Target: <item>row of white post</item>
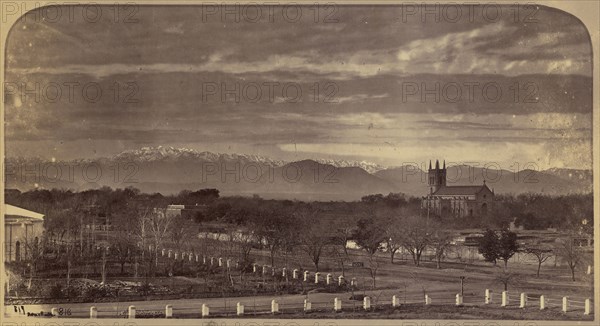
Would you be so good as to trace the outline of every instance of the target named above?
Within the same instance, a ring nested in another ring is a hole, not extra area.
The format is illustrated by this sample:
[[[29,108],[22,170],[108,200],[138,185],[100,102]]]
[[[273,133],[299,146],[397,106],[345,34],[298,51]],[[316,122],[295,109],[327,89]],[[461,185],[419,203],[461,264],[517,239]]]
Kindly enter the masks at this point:
[[[333,276],[331,273],[327,273],[324,279],[326,284],[329,285],[333,284]],[[314,274],[314,283],[319,284],[322,280],[320,271]],[[310,271],[303,271],[303,282],[310,282]],[[292,279],[299,279],[300,271],[301,270],[295,269],[292,272]],[[272,267],[263,264],[262,269],[262,273],[263,275],[267,274],[267,270]],[[339,286],[344,285],[344,276],[340,275],[337,282]],[[357,286],[358,284],[356,278],[352,278],[351,282],[351,286]],[[253,263],[253,272],[256,273],[258,272],[258,265]],[[282,268],[282,277],[287,276],[287,268]],[[272,268],[272,275],[276,274],[275,268]]]
[[[271,300],[271,313],[275,314],[280,313],[278,300]],[[201,309],[201,317],[210,317],[210,307],[206,304],[202,304]],[[334,299],[334,303],[333,307],[334,311],[338,312],[342,310],[342,300],[336,297]],[[130,319],[136,319],[136,307],[132,305],[128,307],[127,316]],[[169,304],[165,306],[165,318],[173,318],[173,306]],[[243,316],[245,312],[245,306],[239,302],[236,305],[236,314],[239,316]],[[367,296],[363,300],[363,306],[364,310],[371,310],[371,298]],[[312,303],[308,300],[304,300],[303,309],[306,313],[312,311]],[[90,309],[90,318],[94,319],[98,317],[97,307],[93,306]],[[396,307],[400,306],[399,298],[395,295],[392,298],[392,306]],[[53,316],[58,316],[58,309],[53,307],[52,312]]]
[[[485,304],[491,304],[493,300],[493,292],[486,288],[485,295]],[[562,312],[569,312],[569,297],[562,297]],[[201,309],[202,318],[210,316],[210,307],[206,304],[202,304]],[[509,303],[509,296],[507,291],[502,291],[502,297],[501,306],[506,307]],[[584,304],[584,315],[590,315],[591,311],[591,301],[588,297]],[[165,318],[173,318],[173,306],[169,303],[165,308]],[[526,308],[527,304],[527,293],[520,293],[520,308]],[[334,311],[338,312],[342,310],[342,300],[336,297],[333,306]],[[367,296],[363,298],[363,308],[367,311],[371,309],[371,298]],[[279,313],[279,303],[275,300],[271,300],[271,313],[275,314]],[[244,315],[244,305],[238,302],[236,306],[236,313],[239,317]],[[136,315],[136,307],[132,305],[128,307],[128,318],[133,319]],[[313,306],[309,300],[304,300],[303,309],[306,312],[310,312]],[[546,309],[547,300],[544,295],[540,295],[540,310]],[[90,318],[95,319],[98,315],[97,307],[93,306],[90,309]],[[456,294],[456,299],[455,303],[458,307],[463,305],[463,298],[461,294]],[[392,307],[400,307],[400,301],[395,294],[392,298]],[[424,300],[425,305],[431,305],[432,301],[431,297],[425,293]],[[52,315],[58,316],[58,308],[52,308]]]
[[[189,253],[183,253],[179,254],[170,250],[162,249],[162,256],[167,256],[167,258],[174,258],[175,261],[179,259],[184,260],[186,255],[187,255],[189,261],[191,262],[195,260],[195,262],[199,262],[201,257],[197,254]],[[210,257],[208,261],[206,256],[203,256],[202,259],[203,264],[207,265],[207,261],[212,265],[217,265],[220,267],[226,266],[228,268],[232,268],[232,260],[228,259],[224,260],[223,258],[219,257],[220,258]],[[235,266],[239,269],[239,262],[236,262]]]
[[[508,291],[503,291],[501,294],[501,306],[505,307],[509,305],[509,296]],[[564,296],[562,299],[562,311],[565,313],[570,310],[570,302],[568,296]],[[527,308],[527,293],[520,293],[519,302],[519,308]],[[591,311],[591,299],[587,298],[589,299],[585,299],[584,306],[584,315],[590,315]],[[545,310],[547,307],[547,301],[545,295],[540,295],[539,300],[539,304],[540,310]],[[486,288],[485,293],[485,304],[492,304],[492,291]]]

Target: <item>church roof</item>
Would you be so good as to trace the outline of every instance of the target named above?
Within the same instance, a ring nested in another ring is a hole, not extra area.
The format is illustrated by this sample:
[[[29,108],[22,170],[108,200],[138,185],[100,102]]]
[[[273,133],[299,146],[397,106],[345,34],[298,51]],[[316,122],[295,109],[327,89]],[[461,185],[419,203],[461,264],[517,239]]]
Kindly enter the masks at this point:
[[[485,185],[480,185],[478,186],[443,186],[433,193],[433,195],[473,195],[478,193],[484,188],[488,187]]]

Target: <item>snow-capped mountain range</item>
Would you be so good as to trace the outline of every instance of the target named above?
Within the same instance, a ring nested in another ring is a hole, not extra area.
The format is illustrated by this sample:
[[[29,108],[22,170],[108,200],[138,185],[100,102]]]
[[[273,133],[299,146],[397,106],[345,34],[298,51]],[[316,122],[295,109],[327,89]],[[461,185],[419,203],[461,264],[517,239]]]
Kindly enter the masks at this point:
[[[185,189],[194,190],[205,188],[217,188],[225,195],[247,195],[258,194],[266,198],[284,198],[306,200],[356,200],[367,194],[398,192],[420,197],[428,192],[427,172],[405,167],[387,167],[364,161],[318,159],[314,160],[307,159],[289,162],[256,155],[216,153],[191,149],[157,146],[124,151],[111,157],[62,161],[37,158],[7,157],[5,163],[6,187],[24,191],[36,188],[48,189],[55,188],[83,190],[106,186],[121,188],[132,186],[149,193],[173,194]],[[501,175],[497,180],[488,180],[488,185],[498,193],[543,193],[553,195],[591,192],[593,187],[592,170],[585,170],[558,168],[541,171],[526,170],[517,172],[513,171],[488,169],[488,173],[484,173],[483,169],[466,166],[448,166],[448,175],[460,176],[459,180],[454,180],[454,185],[480,185],[486,177]],[[54,164],[53,168],[43,168],[48,163]],[[32,175],[33,171],[39,171],[40,175]]]
[[[145,162],[165,161],[186,160],[197,160],[207,162],[217,162],[230,161],[251,162],[258,163],[265,166],[276,167],[280,167],[291,162],[282,160],[278,160],[258,155],[229,153],[216,153],[205,151],[199,151],[194,149],[157,146],[158,147],[143,147],[139,149],[124,151],[112,157],[113,160],[122,161]],[[322,164],[332,165],[339,168],[344,167],[358,167],[372,174],[387,168],[387,167],[374,163],[366,161],[333,160],[329,159],[316,159],[315,161]]]

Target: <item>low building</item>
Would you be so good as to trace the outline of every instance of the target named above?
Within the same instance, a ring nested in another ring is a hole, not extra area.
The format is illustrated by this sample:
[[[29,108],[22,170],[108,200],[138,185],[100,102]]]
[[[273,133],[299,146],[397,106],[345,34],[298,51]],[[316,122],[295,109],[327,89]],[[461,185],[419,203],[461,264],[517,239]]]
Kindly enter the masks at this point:
[[[5,240],[4,246],[5,250],[4,257],[5,262],[19,261],[26,258],[28,253],[28,248],[32,248],[38,245],[44,232],[43,220],[45,215],[15,206],[7,204],[3,206]]]

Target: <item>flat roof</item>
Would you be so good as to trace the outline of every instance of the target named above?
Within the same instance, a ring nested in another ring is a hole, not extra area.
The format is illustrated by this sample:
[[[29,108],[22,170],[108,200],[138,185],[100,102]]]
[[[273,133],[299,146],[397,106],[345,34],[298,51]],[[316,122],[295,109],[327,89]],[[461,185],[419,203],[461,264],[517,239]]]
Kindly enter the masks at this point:
[[[43,220],[44,218],[44,214],[42,214],[35,212],[22,208],[8,204],[5,204],[2,211],[4,215],[9,216],[7,215],[18,217],[25,217],[38,220]]]

